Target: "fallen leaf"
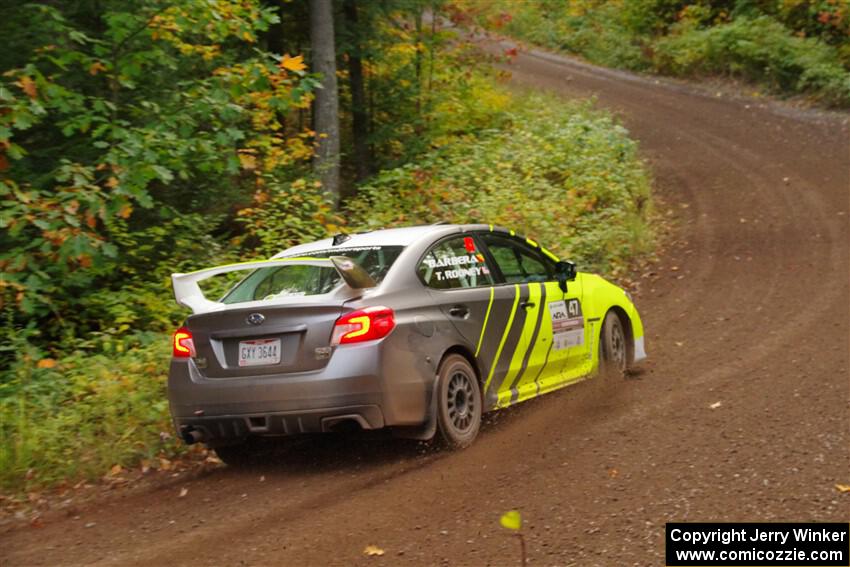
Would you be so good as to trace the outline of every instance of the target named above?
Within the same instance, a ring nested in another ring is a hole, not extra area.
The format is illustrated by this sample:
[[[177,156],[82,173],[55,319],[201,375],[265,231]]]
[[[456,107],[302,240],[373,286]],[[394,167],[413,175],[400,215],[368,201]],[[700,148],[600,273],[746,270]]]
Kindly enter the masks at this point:
[[[684,343],[679,341],[676,341],[675,344],[676,346],[680,347],[684,345]]]
[[[718,401],[709,405],[710,409],[716,409],[722,406],[722,402]]]
[[[384,550],[374,545],[367,545],[363,552],[366,556],[382,556],[386,553]]]
[[[835,487],[839,492],[844,493],[850,492],[850,485],[846,484],[836,484]]]
[[[123,469],[121,465],[116,464],[112,467],[111,468],[109,474],[112,476],[116,476],[122,473]]]
[[[522,522],[520,513],[516,510],[510,510],[502,515],[500,519],[500,523],[502,527],[515,531],[519,531],[522,526]]]
[[[188,489],[184,487],[181,489],[178,497],[181,498],[185,497],[188,493]]]

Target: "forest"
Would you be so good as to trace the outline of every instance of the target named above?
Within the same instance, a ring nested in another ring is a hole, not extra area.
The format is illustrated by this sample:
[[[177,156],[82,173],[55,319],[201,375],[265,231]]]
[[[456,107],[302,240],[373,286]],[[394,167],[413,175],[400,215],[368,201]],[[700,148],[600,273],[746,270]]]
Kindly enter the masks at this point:
[[[484,222],[516,228],[587,270],[627,281],[630,267],[654,253],[656,233],[650,174],[626,128],[590,100],[570,100],[511,87],[512,49],[497,54],[481,48],[479,36],[464,31],[476,27],[575,54],[602,65],[688,77],[730,77],[760,91],[807,97],[806,102],[839,107],[850,105],[850,14],[845,0],[802,1],[550,0],[515,2],[508,0],[133,0],[87,0],[25,3],[3,0],[0,27],[7,46],[0,56],[0,488],[11,495],[132,470],[166,469],[188,449],[172,436],[165,393],[170,334],[188,314],[172,301],[169,274],[271,255],[290,246],[337,233],[434,222]]]
[[[545,0],[531,2],[507,0],[459,0],[466,21],[534,44],[578,55],[594,63],[606,66],[690,78],[732,80],[744,86],[749,94],[764,95],[797,96],[821,106],[850,108],[850,2],[843,0]]]

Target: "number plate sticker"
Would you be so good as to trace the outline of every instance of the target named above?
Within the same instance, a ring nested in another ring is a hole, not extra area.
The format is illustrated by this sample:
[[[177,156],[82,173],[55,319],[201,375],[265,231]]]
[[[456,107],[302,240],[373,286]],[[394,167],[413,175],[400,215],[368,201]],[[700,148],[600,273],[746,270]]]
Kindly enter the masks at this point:
[[[281,343],[280,339],[254,339],[256,340],[239,341],[238,363],[239,367],[268,365],[280,363],[281,357]]]

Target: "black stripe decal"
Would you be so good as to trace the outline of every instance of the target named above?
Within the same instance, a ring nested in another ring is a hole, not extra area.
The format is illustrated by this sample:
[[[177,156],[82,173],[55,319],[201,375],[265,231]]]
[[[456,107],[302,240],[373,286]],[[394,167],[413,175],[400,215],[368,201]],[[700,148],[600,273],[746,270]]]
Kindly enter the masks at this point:
[[[508,366],[504,372],[497,372],[492,381],[489,387],[489,391],[494,393],[497,399],[502,383],[510,371],[510,364],[517,349],[521,346],[522,332],[527,314],[526,310],[518,304],[515,312],[513,323],[503,349],[502,355],[503,359],[508,361]],[[520,296],[519,303],[528,300],[529,294],[527,284],[520,284]]]
[[[511,387],[511,403],[515,403],[518,399],[518,384],[526,372],[531,355],[533,350],[542,324],[544,308],[548,309],[546,301],[546,288],[545,284],[538,283],[528,285],[536,285],[540,286],[541,292],[539,300],[539,307],[537,321],[530,341],[523,359],[522,367],[515,378]]]

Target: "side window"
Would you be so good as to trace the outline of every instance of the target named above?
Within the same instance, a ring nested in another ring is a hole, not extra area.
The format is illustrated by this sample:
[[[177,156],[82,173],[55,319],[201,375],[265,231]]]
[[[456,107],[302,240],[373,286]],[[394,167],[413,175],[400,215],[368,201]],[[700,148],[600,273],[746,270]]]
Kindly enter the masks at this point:
[[[484,234],[483,240],[507,283],[541,282],[552,279],[553,273],[539,252],[514,239],[492,234]]]
[[[418,268],[418,272],[423,282],[428,286],[435,289],[469,288],[492,285],[493,281],[483,255],[477,248],[475,241],[471,236],[463,236],[442,241],[433,246],[423,259]]]

